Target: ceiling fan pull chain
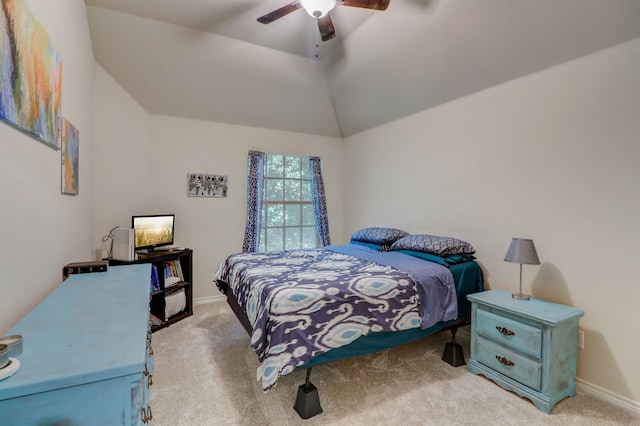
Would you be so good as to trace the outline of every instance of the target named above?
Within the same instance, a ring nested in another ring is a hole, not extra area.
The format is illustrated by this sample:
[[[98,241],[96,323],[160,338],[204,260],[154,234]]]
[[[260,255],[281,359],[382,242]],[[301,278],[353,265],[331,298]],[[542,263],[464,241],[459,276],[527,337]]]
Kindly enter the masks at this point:
[[[315,47],[316,49],[315,54],[315,58],[318,59],[319,57],[320,36],[320,30],[318,25],[316,25],[316,38]],[[318,20],[316,17],[316,21]]]

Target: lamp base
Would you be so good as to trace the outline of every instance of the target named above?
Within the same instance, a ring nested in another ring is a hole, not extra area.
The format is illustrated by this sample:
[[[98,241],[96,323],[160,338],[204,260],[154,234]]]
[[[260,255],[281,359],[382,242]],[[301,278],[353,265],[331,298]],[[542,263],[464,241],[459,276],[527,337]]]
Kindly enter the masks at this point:
[[[512,293],[512,297],[515,299],[520,300],[528,300],[532,297],[531,296],[521,293]]]

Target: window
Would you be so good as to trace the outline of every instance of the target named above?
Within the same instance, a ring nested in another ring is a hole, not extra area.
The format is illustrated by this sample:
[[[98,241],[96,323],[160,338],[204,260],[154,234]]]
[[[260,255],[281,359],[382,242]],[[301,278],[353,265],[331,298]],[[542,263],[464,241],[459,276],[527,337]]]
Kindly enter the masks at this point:
[[[307,248],[330,245],[330,238],[327,207],[322,172],[322,159],[317,156],[305,157],[276,154],[267,154],[259,151],[249,150],[247,161],[248,166],[247,183],[247,217],[242,252],[250,252],[299,248]],[[315,221],[315,231],[311,230],[314,226],[310,211]]]
[[[320,245],[313,205],[311,173],[308,157],[277,154],[266,154],[264,164],[264,186],[260,216],[260,226],[259,251],[266,251],[305,248],[314,248]]]

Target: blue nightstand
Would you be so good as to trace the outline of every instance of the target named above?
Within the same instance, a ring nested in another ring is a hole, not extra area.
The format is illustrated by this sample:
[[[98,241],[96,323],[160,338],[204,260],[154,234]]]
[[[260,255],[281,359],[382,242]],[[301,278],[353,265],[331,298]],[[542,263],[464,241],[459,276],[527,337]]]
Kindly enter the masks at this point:
[[[513,298],[510,291],[492,290],[469,295],[472,306],[471,352],[467,370],[474,374],[482,374],[504,388],[531,400],[537,408],[546,413],[550,413],[556,403],[566,397],[575,397],[575,384],[578,342],[578,319],[585,314],[582,310],[533,298],[529,300],[518,300]]]

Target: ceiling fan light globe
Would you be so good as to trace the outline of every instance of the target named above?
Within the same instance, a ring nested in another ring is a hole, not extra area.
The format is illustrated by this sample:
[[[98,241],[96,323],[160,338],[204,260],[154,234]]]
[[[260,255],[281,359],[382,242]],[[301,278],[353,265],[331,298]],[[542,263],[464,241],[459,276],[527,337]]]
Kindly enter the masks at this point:
[[[314,18],[319,19],[327,15],[336,5],[336,0],[301,0],[301,4],[307,13]]]

